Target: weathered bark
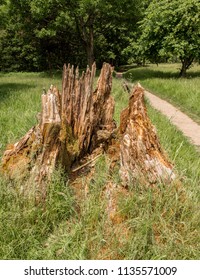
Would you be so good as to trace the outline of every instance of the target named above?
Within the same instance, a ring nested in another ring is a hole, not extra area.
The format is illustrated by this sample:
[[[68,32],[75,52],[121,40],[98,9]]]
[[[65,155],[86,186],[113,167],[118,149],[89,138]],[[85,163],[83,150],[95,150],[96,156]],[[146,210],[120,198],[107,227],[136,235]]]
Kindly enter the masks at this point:
[[[106,146],[112,136],[115,127],[115,123],[113,119],[114,107],[114,99],[110,96],[112,84],[112,67],[108,64],[104,64],[98,81],[96,90],[93,92],[93,80],[95,75],[96,67],[94,63],[91,72],[89,68],[80,78],[78,68],[74,74],[74,68],[69,66],[64,65],[62,87],[62,95],[53,85],[46,94],[42,94],[42,110],[39,124],[31,129],[20,141],[7,149],[4,153],[2,167],[3,171],[8,174],[11,178],[15,178],[17,174],[21,177],[33,177],[37,184],[42,185],[42,182],[51,177],[52,172],[55,168],[57,164],[61,164],[65,169],[69,171],[73,162],[88,153],[90,153],[101,144]]]
[[[61,120],[59,112],[60,104],[60,95],[58,91],[55,87],[52,86],[47,93],[42,95],[42,112],[39,117],[40,123],[36,126],[30,129],[26,135],[18,142],[11,146],[5,151],[2,161],[2,170],[12,179],[26,179],[30,186],[35,183],[37,187],[35,191],[39,193],[40,198],[45,199],[46,193],[45,182],[51,178],[51,175],[57,163],[60,156],[61,143],[60,138],[61,124]]]
[[[114,109],[114,100],[111,95],[112,81],[112,67],[105,63],[102,68],[100,76],[98,80],[96,89],[93,91],[93,81],[95,74],[96,68],[95,64],[80,76],[78,68],[74,71],[73,67],[64,65],[62,84],[62,90],[61,95],[55,86],[51,86],[48,92],[42,94],[42,109],[39,124],[29,130],[29,131],[20,141],[13,145],[8,147],[3,156],[2,163],[2,170],[11,178],[16,178],[27,179],[29,183],[35,182],[36,188],[42,195],[45,199],[46,189],[46,181],[50,179],[53,171],[59,164],[68,172],[73,172],[72,165],[94,151],[102,150],[107,151],[111,161],[111,166],[121,159],[120,173],[124,185],[129,184],[132,180],[141,179],[153,183],[162,180],[169,181],[174,178],[172,167],[162,150],[156,134],[155,128],[151,123],[148,117],[144,102],[144,90],[139,85],[135,88],[130,96],[128,107],[122,111],[120,125],[119,129],[116,129],[116,125],[113,119]],[[81,167],[86,165],[83,161]]]
[[[90,152],[100,144],[98,134],[105,133],[111,135],[115,127],[115,123],[113,119],[114,109],[114,98],[110,95],[112,86],[112,69],[110,65],[105,63],[102,68],[100,76],[98,81],[96,90],[93,92],[93,81],[96,69],[95,64],[93,64],[92,71],[88,67],[85,74],[83,73],[80,79],[78,77],[78,69],[76,73],[75,81],[69,66],[68,68],[64,67],[63,90],[62,96],[63,100],[62,104],[66,104],[61,114],[62,116],[62,120],[67,123],[68,129],[71,129],[72,138],[77,140],[78,156],[82,156],[87,153]],[[101,139],[101,142],[107,141],[107,139]],[[70,76],[71,80],[67,77]]]
[[[133,181],[140,181],[154,183],[161,181],[171,181],[174,177],[172,166],[167,159],[160,145],[155,128],[148,117],[144,101],[144,89],[138,84],[133,90],[129,100],[129,106],[122,111],[120,118],[120,132],[122,136],[120,147],[120,173],[124,185],[130,184]]]

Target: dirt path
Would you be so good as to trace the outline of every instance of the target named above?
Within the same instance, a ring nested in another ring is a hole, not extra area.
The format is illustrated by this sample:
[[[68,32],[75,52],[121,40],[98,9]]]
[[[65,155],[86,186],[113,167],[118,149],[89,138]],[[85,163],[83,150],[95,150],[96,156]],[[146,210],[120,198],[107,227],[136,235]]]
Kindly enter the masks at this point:
[[[166,101],[158,97],[146,90],[145,91],[145,96],[149,99],[151,106],[159,111],[169,119],[173,125],[175,125],[178,129],[178,130],[182,131],[185,136],[189,139],[192,144],[199,148],[200,148],[200,126],[189,117],[178,109]],[[119,79],[123,78],[123,73],[119,72],[116,73],[116,78],[120,78]]]
[[[149,100],[151,105],[156,109],[166,116],[171,122],[173,124],[181,131],[182,131],[185,136],[189,138],[190,142],[199,148],[200,148],[200,125],[199,125],[192,120],[192,119],[169,103],[162,99],[145,90],[145,94],[146,96]]]

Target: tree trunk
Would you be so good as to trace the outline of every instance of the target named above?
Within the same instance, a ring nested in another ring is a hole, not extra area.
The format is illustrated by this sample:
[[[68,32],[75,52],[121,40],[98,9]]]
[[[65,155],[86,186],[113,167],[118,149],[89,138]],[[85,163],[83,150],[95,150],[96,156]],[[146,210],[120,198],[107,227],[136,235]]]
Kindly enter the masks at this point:
[[[82,17],[76,19],[77,23],[77,28],[79,32],[81,38],[86,52],[88,65],[90,68],[91,69],[93,64],[95,60],[94,53],[94,21],[95,17],[94,14],[91,14],[88,18],[86,22],[84,20]]]
[[[191,57],[182,59],[181,60],[182,65],[181,70],[179,76],[183,78],[186,77],[186,71],[189,69],[192,64],[193,60],[194,60],[193,57]]]
[[[94,22],[94,16],[91,16],[89,22],[89,39],[87,43],[86,49],[87,53],[88,64],[91,70],[91,68],[95,60],[94,53],[94,26],[93,28]]]
[[[87,59],[88,65],[90,68],[91,68],[95,60],[94,53],[94,47],[92,42],[89,42],[86,46]]]
[[[187,65],[184,60],[182,63],[182,65],[181,70],[179,76],[183,78],[186,77]]]

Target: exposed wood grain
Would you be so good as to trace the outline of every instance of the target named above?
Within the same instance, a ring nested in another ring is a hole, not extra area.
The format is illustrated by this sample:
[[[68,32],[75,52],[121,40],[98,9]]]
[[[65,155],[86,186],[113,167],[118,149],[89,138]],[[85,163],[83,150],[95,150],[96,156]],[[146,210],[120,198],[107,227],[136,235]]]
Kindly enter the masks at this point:
[[[69,65],[64,65],[63,70],[62,88],[61,95],[56,87],[52,85],[48,91],[43,93],[41,97],[42,109],[38,124],[29,130],[25,136],[18,142],[13,145],[9,145],[2,158],[2,170],[11,178],[18,178],[28,180],[29,184],[35,183],[36,187],[44,199],[46,195],[46,181],[50,180],[52,173],[59,164],[67,172],[73,172],[72,165],[80,161],[99,148],[104,152],[106,152],[111,160],[110,166],[114,166],[120,160],[120,175],[122,179],[123,185],[128,185],[137,180],[144,182],[153,183],[160,181],[170,182],[175,176],[173,172],[173,167],[167,158],[159,142],[155,128],[152,124],[148,116],[144,101],[144,90],[139,84],[135,87],[130,95],[128,107],[121,112],[119,129],[116,128],[116,124],[113,118],[115,105],[114,99],[111,95],[112,83],[112,67],[108,64],[104,62],[95,90],[93,90],[93,83],[97,66],[93,64],[92,69],[87,68],[86,71],[79,75],[79,69]],[[82,168],[82,163],[78,169]]]
[[[169,182],[174,179],[175,176],[173,171],[173,167],[161,147],[155,128],[152,124],[148,116],[144,101],[144,89],[138,84],[133,90],[130,97],[128,107],[122,111],[121,115],[120,132],[122,135],[120,146],[120,158],[121,163],[120,172],[124,185],[128,184],[132,181],[138,180],[139,181],[154,183],[161,181]]]
[[[104,63],[97,85],[97,89],[93,90],[93,83],[97,66],[93,64],[92,69],[87,68],[86,72],[80,76],[78,68],[74,71],[74,67],[64,65],[63,69],[62,90],[61,95],[56,87],[51,86],[47,93],[43,93],[41,97],[42,107],[39,124],[31,129],[21,140],[5,151],[2,161],[2,169],[10,178],[14,178],[18,173],[22,178],[28,176],[34,179],[37,184],[42,185],[42,182],[51,178],[51,174],[59,163],[67,171],[69,171],[74,161],[87,154],[90,153],[104,142],[109,142],[115,128],[115,123],[113,119],[114,109],[114,99],[110,96],[112,85],[112,67],[108,64]]]

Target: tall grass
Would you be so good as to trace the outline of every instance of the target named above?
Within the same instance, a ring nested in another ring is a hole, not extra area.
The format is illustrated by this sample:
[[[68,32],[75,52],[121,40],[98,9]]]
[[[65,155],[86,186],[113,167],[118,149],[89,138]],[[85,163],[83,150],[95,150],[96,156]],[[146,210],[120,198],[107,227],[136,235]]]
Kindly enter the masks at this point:
[[[144,87],[151,91],[162,98],[167,100],[179,108],[184,111],[189,115],[196,121],[200,122],[200,109],[199,105],[200,101],[200,96],[199,92],[200,84],[200,65],[195,65],[188,71],[187,78],[178,78],[178,74],[180,65],[176,64],[162,64],[158,66],[152,65],[147,66],[149,67],[144,67],[134,68],[128,71],[123,75],[134,83],[140,81]]]
[[[31,259],[36,258],[37,252],[41,246],[45,246],[44,242],[47,238],[57,227],[60,223],[67,220],[74,212],[74,207],[75,207],[73,195],[70,189],[65,182],[62,175],[56,172],[51,183],[49,184],[47,196],[45,202],[40,204],[36,204],[34,198],[29,198],[19,193],[16,189],[16,184],[12,186],[11,182],[7,181],[0,177],[0,199],[1,203],[0,210],[0,259]]]
[[[108,198],[105,190],[110,183],[120,190],[120,180],[117,165],[114,171],[110,171],[110,161],[106,155],[102,155],[97,161],[94,172],[80,178],[74,182],[69,183],[68,179],[61,170],[56,171],[52,181],[48,187],[48,193],[45,203],[36,204],[34,198],[23,196],[19,192],[19,183],[7,180],[0,176],[0,259],[199,259],[200,255],[199,235],[200,229],[200,213],[199,208],[200,192],[199,188],[200,182],[200,165],[199,154],[177,129],[173,127],[167,119],[154,110],[147,103],[149,116],[157,129],[161,143],[174,165],[177,180],[171,185],[158,185],[151,188],[138,183],[119,193],[116,199],[116,214],[118,219],[110,219],[108,211]],[[42,87],[48,87],[52,80],[42,74],[31,74],[21,73],[19,74],[1,75],[1,91],[5,96],[0,99],[1,112],[0,127],[4,133],[0,135],[1,153],[8,142],[14,141],[23,135],[36,121],[34,117],[36,112],[40,111],[40,96]],[[124,92],[120,80],[114,79],[113,84],[113,94],[116,101],[115,119],[119,123],[119,113],[128,104],[128,94]],[[60,85],[60,78],[55,78],[53,83]],[[11,83],[15,84],[12,89]]]

